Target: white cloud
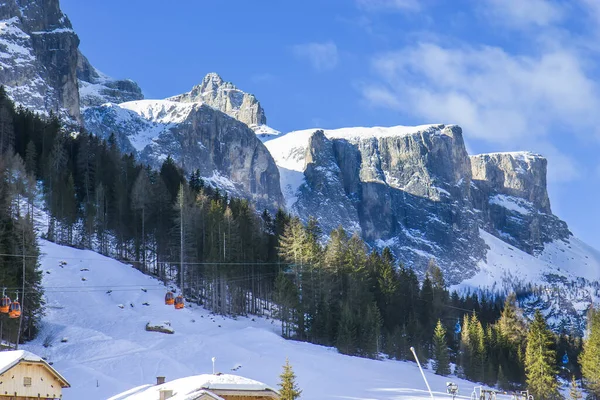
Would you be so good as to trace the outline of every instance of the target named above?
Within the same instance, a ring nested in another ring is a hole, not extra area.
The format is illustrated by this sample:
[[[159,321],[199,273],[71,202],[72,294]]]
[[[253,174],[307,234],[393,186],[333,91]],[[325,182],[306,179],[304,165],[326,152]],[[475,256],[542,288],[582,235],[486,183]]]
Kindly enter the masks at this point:
[[[420,10],[420,4],[418,0],[356,0],[358,7],[370,11],[416,11]]]
[[[332,70],[338,65],[338,50],[336,44],[331,41],[321,43],[315,42],[297,45],[293,47],[293,53],[299,58],[308,60],[316,71]]]
[[[557,50],[538,56],[514,56],[497,47],[471,47],[447,48],[431,43],[425,43],[399,51],[380,55],[374,59],[373,66],[380,79],[375,84],[362,86],[362,94],[371,105],[397,109],[428,120],[461,124],[471,136],[497,143],[504,143],[525,138],[547,137],[556,125],[584,134],[598,134],[600,118],[596,110],[600,109],[600,98],[597,84],[587,76],[578,56],[565,50]]]
[[[519,27],[525,27],[534,26],[541,27],[551,25],[563,19],[565,11],[557,2],[550,0],[485,0],[481,4],[485,13],[494,20],[510,26]],[[596,0],[582,0],[585,1],[598,1]]]

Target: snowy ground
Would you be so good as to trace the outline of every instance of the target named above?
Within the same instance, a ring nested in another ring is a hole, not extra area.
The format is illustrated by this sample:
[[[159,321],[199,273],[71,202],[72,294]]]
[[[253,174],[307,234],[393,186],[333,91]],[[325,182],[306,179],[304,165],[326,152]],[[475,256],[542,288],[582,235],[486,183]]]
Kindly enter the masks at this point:
[[[276,387],[282,366],[288,356],[294,368],[305,400],[346,399],[364,400],[423,399],[429,398],[417,367],[412,362],[378,361],[340,355],[334,349],[281,339],[277,334],[278,324],[270,320],[243,318],[236,320],[211,315],[204,309],[194,306],[179,310],[164,305],[165,287],[153,278],[144,275],[131,267],[89,251],[83,251],[41,241],[41,249],[44,254],[41,260],[47,301],[47,312],[39,338],[23,347],[50,360],[73,387],[64,391],[64,399],[105,399],[143,384],[152,384],[157,376],[166,376],[167,381],[188,376],[212,372],[211,358],[216,357],[217,371],[248,377]],[[451,380],[458,383],[462,393],[467,399],[475,384],[451,378],[445,378],[426,372],[436,398],[450,398],[444,393],[446,381]],[[146,323],[156,321],[169,321],[175,333],[171,335],[145,331]],[[51,338],[52,346],[45,348],[43,342]],[[60,267],[60,261],[66,261],[66,265]]]

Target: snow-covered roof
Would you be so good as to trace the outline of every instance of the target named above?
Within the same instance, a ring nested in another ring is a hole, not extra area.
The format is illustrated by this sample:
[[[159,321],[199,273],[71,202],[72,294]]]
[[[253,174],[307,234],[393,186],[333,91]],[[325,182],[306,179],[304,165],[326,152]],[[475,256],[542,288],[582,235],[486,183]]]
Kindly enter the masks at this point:
[[[263,383],[247,378],[235,375],[225,374],[204,374],[174,380],[160,385],[141,387],[120,394],[109,399],[110,400],[158,400],[162,390],[169,390],[173,391],[173,395],[172,400],[184,400],[195,399],[205,392],[216,391],[232,391],[269,392],[278,393],[274,389]],[[214,399],[219,400],[218,396]]]
[[[22,350],[15,350],[11,351],[4,351],[0,352],[0,374],[2,374],[9,370],[21,362],[25,362],[40,363],[46,366],[49,370],[61,383],[62,387],[70,387],[70,385],[65,378],[61,375],[42,358],[30,352]]]

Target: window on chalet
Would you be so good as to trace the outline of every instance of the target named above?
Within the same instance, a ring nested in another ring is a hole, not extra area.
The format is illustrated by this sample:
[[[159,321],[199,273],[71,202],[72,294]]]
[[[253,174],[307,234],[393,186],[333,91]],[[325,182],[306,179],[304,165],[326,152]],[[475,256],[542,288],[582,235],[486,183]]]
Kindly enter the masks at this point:
[[[24,377],[23,380],[23,385],[26,387],[31,387],[32,385],[32,378],[30,377]]]

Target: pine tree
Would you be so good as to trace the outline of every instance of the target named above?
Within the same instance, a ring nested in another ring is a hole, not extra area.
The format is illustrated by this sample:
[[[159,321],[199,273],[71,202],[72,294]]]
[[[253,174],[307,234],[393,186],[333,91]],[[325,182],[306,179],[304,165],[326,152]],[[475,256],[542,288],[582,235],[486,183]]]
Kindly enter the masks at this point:
[[[569,396],[571,400],[580,400],[583,398],[583,394],[582,394],[576,379],[575,380],[575,375],[573,375],[571,380],[569,392]]]
[[[336,347],[341,354],[354,355],[357,353],[357,336],[356,323],[350,307],[346,304],[345,304],[342,309],[341,317],[339,322],[338,335],[336,342]]]
[[[448,350],[446,339],[446,332],[440,320],[438,320],[434,333],[433,342],[434,352],[433,356],[434,366],[434,370],[436,374],[440,375],[445,376],[450,374],[450,370]]]
[[[498,373],[496,385],[500,390],[506,391],[510,389],[510,383],[504,373],[502,365],[500,365],[498,369]]]
[[[558,390],[557,373],[555,365],[556,354],[552,347],[554,342],[552,334],[547,325],[540,311],[536,310],[533,321],[531,324],[527,338],[527,344],[525,356],[526,383],[531,394],[537,399],[547,399],[558,398],[559,395]]]
[[[290,364],[288,359],[286,357],[286,362],[283,368],[283,372],[280,376],[281,382],[279,383],[280,391],[279,390],[281,400],[294,400],[300,398],[302,391],[298,387],[295,381],[296,377]]]
[[[518,308],[516,301],[516,295],[512,292],[506,298],[501,316],[498,322],[498,325],[503,336],[511,343],[523,343],[526,337],[526,326],[522,314],[522,310]]]
[[[587,337],[584,341],[582,353],[579,360],[582,368],[582,373],[585,380],[586,386],[595,396],[600,397],[600,311],[592,308],[588,314],[587,333]]]

